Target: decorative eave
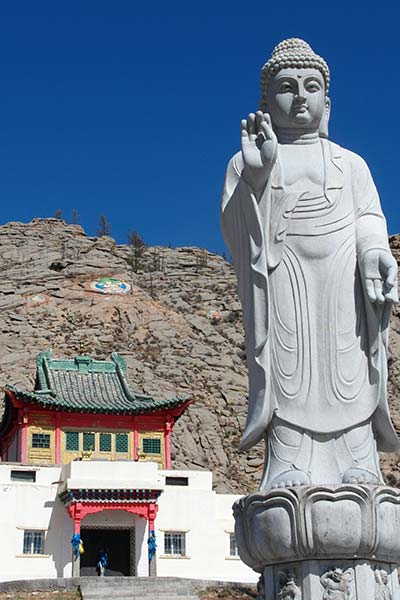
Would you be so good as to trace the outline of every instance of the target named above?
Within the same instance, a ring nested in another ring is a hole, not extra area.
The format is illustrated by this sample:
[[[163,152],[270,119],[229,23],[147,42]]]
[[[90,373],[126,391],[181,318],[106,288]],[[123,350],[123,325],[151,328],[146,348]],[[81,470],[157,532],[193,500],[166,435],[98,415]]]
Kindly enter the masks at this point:
[[[42,409],[74,413],[127,415],[162,414],[167,412],[177,420],[193,400],[189,398],[176,398],[157,400],[149,398],[144,401],[133,402],[125,407],[117,407],[109,406],[105,407],[87,406],[71,406],[71,404],[56,396],[40,391],[30,392],[18,389],[14,386],[6,385],[5,390],[6,394],[10,399],[14,407],[19,408],[30,405],[34,405]]]
[[[68,359],[53,358],[51,349],[47,351],[39,353],[36,360],[36,378],[34,391],[29,392],[10,385],[5,387],[15,405],[20,408],[30,404],[35,405],[43,409],[77,413],[108,414],[124,415],[163,414],[167,411],[176,419],[180,416],[192,399],[176,397],[168,399],[156,399],[150,396],[136,393],[131,390],[126,378],[126,363],[122,356],[116,353],[112,353],[111,360],[97,360],[85,355],[81,355]]]
[[[147,489],[70,489],[68,488],[59,494],[59,498],[66,506],[74,502],[97,503],[111,504],[109,503],[128,504],[133,502],[138,503],[152,503],[156,502],[163,490]]]
[[[7,385],[5,389],[6,399],[6,407],[10,405],[0,425],[0,431],[7,429],[16,418],[16,409],[53,411],[61,413],[131,416],[150,415],[167,419],[169,422],[177,420],[193,400],[189,398],[174,397],[167,399],[158,399],[132,391],[126,379],[126,363],[122,356],[113,353],[110,360],[96,360],[88,356],[81,355],[71,359],[57,359],[52,357],[52,350],[39,353],[36,360],[37,369],[36,374],[35,389],[31,391],[22,390],[12,385]]]

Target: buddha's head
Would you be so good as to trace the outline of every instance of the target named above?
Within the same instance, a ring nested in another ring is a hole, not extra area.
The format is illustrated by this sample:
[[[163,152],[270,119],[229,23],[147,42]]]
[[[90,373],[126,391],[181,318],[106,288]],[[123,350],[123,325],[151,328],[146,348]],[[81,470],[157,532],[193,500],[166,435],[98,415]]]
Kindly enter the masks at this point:
[[[283,41],[275,47],[271,57],[261,70],[261,91],[260,110],[270,113],[273,127],[284,129],[298,129],[304,131],[319,131],[321,137],[328,137],[328,123],[330,111],[330,102],[328,96],[330,78],[329,69],[324,59],[317,55],[305,41],[297,38],[292,38]]]

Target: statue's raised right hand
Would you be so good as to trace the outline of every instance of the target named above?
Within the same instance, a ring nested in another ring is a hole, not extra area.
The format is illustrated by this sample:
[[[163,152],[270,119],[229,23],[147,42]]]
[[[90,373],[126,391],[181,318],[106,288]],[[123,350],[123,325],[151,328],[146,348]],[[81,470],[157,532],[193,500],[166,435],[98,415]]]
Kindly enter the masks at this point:
[[[245,176],[249,183],[256,191],[264,186],[276,160],[278,145],[277,139],[272,127],[270,115],[257,110],[256,114],[250,113],[247,119],[242,120],[241,125],[241,134],[242,152],[245,170]]]

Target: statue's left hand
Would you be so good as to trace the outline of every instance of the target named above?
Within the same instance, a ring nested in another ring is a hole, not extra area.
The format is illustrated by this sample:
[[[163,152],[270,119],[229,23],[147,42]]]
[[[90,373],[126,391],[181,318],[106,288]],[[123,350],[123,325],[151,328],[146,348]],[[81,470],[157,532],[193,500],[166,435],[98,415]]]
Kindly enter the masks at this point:
[[[398,269],[397,262],[389,251],[375,248],[367,251],[362,258],[360,262],[360,270],[363,283],[369,302],[383,304],[385,301],[395,303],[399,301],[398,295],[397,282]]]

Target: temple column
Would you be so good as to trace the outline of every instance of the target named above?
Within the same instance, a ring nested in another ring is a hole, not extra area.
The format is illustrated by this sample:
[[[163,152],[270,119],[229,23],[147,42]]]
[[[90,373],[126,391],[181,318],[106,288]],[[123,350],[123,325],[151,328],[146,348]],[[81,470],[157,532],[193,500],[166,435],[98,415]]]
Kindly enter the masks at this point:
[[[157,513],[159,507],[155,504],[149,504],[148,509],[148,529],[149,551],[149,577],[156,577],[157,573],[156,551],[153,552],[155,553],[151,553],[150,544],[151,537],[155,535],[155,520]]]
[[[55,431],[55,463],[57,464],[61,464],[61,437],[60,418],[60,414],[56,412]]]
[[[27,463],[27,448],[28,426],[28,413],[26,408],[20,411],[21,439],[20,454],[22,463]]]
[[[134,417],[133,422],[133,457],[134,461],[138,461],[138,436],[137,421]]]
[[[165,423],[164,433],[165,439],[165,469],[171,469],[171,434],[173,427],[173,419],[168,415],[167,419]]]
[[[76,503],[71,506],[71,511],[69,511],[73,520],[73,534],[76,534],[80,536],[81,521],[82,517],[82,512],[80,503]],[[72,577],[80,577],[80,554],[75,555],[74,548],[72,550]]]

